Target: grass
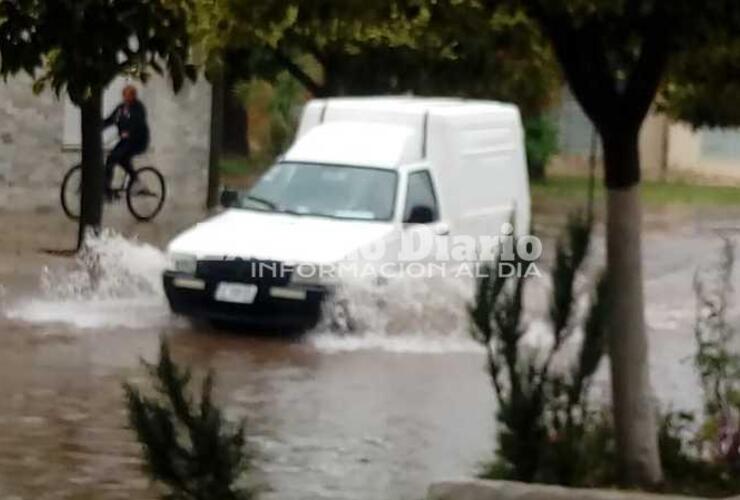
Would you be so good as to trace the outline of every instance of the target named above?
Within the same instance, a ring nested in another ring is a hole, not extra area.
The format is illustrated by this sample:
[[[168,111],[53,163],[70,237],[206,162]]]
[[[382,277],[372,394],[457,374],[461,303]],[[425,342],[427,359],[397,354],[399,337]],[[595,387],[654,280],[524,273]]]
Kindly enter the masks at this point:
[[[222,174],[227,175],[247,175],[256,173],[262,170],[267,162],[262,159],[254,159],[238,156],[228,156],[221,159],[220,169]]]
[[[645,203],[653,205],[719,205],[723,206],[740,205],[740,187],[728,186],[714,186],[693,184],[683,181],[645,181],[641,184],[642,198]],[[532,183],[531,190],[533,199],[576,200],[585,200],[589,182],[588,177],[554,176],[542,182]],[[603,199],[604,189],[601,180],[597,180],[595,195],[596,199]]]

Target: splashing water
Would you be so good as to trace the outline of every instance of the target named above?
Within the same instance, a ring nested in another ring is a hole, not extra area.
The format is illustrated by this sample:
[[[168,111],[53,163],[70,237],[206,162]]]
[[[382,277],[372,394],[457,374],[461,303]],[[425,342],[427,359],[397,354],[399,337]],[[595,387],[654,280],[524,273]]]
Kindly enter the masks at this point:
[[[149,329],[184,324],[171,315],[162,288],[161,275],[168,261],[163,252],[152,246],[110,231],[88,240],[88,248],[77,257],[71,266],[43,269],[40,279],[40,296],[5,305],[4,312],[8,318],[34,323],[67,324],[82,329],[126,328],[135,329]],[[379,350],[400,353],[429,353],[480,352],[481,348],[470,336],[466,306],[472,298],[474,287],[473,279],[448,277],[400,278],[380,284],[367,280],[355,280],[344,282],[327,308],[336,311],[338,305],[353,324],[353,328],[337,329],[331,320],[325,321],[305,338],[307,343],[324,352],[342,352],[364,350]]]
[[[399,278],[380,285],[370,280],[351,280],[343,283],[332,303],[327,305],[326,320],[309,336],[309,341],[319,349],[330,352],[341,352],[361,350],[381,350],[399,353],[456,353],[483,352],[483,347],[472,338],[468,309],[474,298],[475,284],[473,277],[448,275],[422,278]],[[527,307],[521,322],[525,332],[521,340],[521,348],[529,352],[531,356],[544,356],[552,346],[553,338],[547,315],[548,298],[552,284],[548,276],[528,281],[525,291]],[[556,358],[554,364],[568,366],[582,339],[582,329],[576,327],[567,344]],[[588,276],[579,276],[579,298],[576,307],[577,325],[584,320],[589,303]],[[338,307],[343,321],[334,321]],[[347,327],[348,319],[352,323]]]
[[[49,297],[63,299],[89,298],[110,299],[119,299],[136,298],[143,296],[156,297],[162,296],[161,274],[166,265],[166,258],[163,253],[154,247],[134,240],[129,240],[111,231],[106,231],[101,236],[90,240],[86,248],[76,259],[76,269],[62,271],[45,268],[42,277],[42,291]]]
[[[81,328],[114,328],[118,327],[137,328],[163,326],[171,321],[161,285],[161,275],[166,265],[166,257],[161,251],[150,245],[127,239],[113,231],[105,231],[99,236],[88,239],[87,247],[76,259],[72,266],[58,269],[44,268],[41,277],[41,297],[21,301],[6,308],[5,315],[10,318],[37,323],[65,323]]]
[[[477,352],[481,349],[470,336],[468,328],[467,305],[472,298],[474,287],[471,278],[442,277],[412,278],[408,277],[395,279],[379,284],[371,280],[353,280],[343,282],[332,302],[327,305],[327,318],[309,337],[309,342],[320,350],[331,352],[340,352],[373,349],[401,353],[430,353]],[[337,325],[337,310],[342,317]]]

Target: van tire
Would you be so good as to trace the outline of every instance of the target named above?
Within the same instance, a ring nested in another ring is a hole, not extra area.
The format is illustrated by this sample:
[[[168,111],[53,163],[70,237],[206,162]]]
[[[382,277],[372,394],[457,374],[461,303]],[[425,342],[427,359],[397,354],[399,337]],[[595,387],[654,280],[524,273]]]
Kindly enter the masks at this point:
[[[354,333],[358,330],[356,321],[351,312],[351,309],[349,303],[346,299],[340,299],[333,303],[328,318],[329,328],[333,333],[350,334]]]

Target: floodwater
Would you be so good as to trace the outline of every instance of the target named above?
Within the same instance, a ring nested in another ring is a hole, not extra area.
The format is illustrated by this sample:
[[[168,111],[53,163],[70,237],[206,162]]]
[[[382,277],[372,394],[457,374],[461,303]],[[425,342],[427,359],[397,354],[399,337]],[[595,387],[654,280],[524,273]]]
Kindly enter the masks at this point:
[[[466,281],[398,284],[385,291],[383,299],[365,291],[349,298],[362,323],[361,331],[347,336],[320,330],[299,339],[221,332],[174,317],[169,313],[158,280],[165,261],[160,249],[171,235],[202,216],[195,213],[169,214],[153,225],[134,225],[122,213],[109,216],[116,231],[97,240],[91,261],[79,262],[40,251],[71,245],[75,228],[55,214],[0,214],[4,235],[0,244],[0,499],[154,499],[158,493],[141,471],[140,450],[126,424],[121,382],[143,380],[140,358],[155,360],[161,335],[169,336],[176,359],[193,367],[198,374],[212,367],[217,373],[217,397],[232,418],[247,418],[249,440],[257,456],[256,478],[265,488],[264,499],[297,500],[358,499],[419,500],[431,481],[471,476],[495,448],[494,406],[481,351],[468,337],[464,308],[473,286]],[[652,352],[653,384],[662,403],[677,408],[697,408],[700,398],[691,368],[694,304],[691,286],[695,268],[716,259],[720,234],[737,234],[736,217],[687,209],[649,214],[645,236],[646,293]],[[93,286],[85,269],[93,262],[106,272]],[[550,214],[541,224],[557,225],[563,217]],[[602,259],[600,236],[593,261]]]

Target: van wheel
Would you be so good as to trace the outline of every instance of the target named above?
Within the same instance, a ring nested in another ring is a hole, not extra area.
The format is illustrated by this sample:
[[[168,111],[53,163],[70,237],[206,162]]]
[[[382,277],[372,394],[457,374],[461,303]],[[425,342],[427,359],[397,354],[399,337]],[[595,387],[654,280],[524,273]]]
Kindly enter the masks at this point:
[[[332,332],[346,334],[355,333],[357,330],[357,324],[351,313],[348,301],[345,299],[340,299],[333,304],[329,315],[329,327]]]

